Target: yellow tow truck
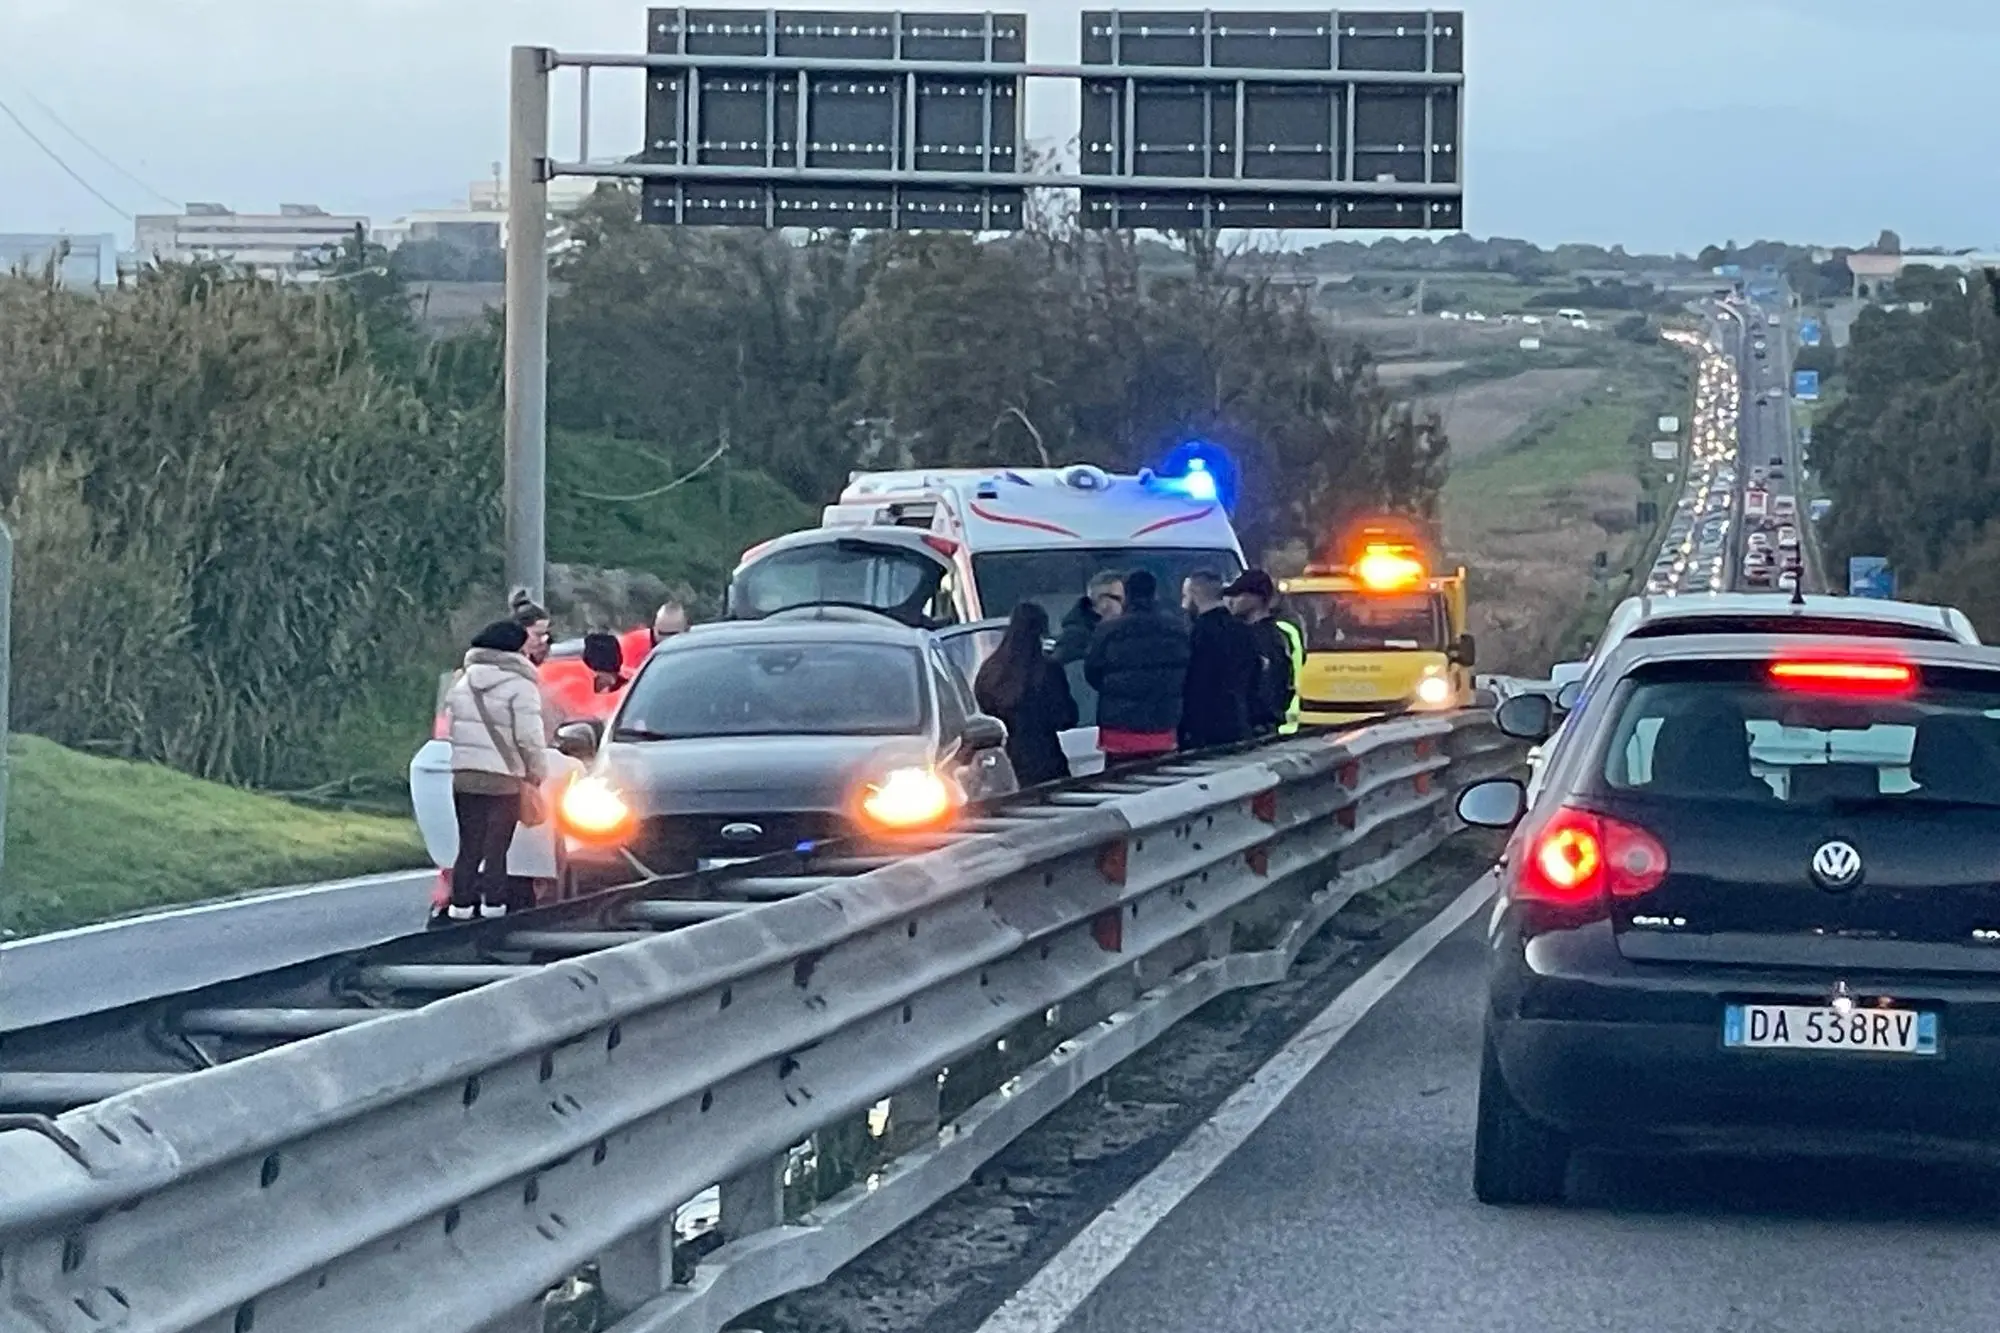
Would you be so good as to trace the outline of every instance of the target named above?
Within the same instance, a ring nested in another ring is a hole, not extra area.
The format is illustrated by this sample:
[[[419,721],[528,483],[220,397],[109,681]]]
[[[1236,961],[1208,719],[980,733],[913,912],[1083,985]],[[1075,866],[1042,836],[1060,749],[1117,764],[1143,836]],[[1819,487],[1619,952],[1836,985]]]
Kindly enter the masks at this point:
[[[1303,726],[1344,726],[1412,712],[1447,710],[1471,705],[1474,692],[1474,642],[1467,630],[1466,569],[1438,572],[1434,545],[1419,523],[1409,519],[1384,517],[1361,522],[1300,576],[1279,581],[1283,604],[1303,631],[1306,657],[1297,685]]]

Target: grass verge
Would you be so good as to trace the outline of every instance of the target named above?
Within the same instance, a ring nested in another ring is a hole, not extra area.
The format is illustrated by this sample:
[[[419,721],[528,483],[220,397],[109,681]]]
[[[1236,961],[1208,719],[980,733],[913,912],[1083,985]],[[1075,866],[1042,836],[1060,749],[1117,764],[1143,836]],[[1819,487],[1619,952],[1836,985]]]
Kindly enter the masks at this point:
[[[1442,509],[1447,543],[1470,569],[1473,629],[1482,646],[1482,668],[1507,674],[1539,675],[1571,645],[1585,618],[1603,609],[1600,603],[1622,586],[1650,531],[1637,524],[1636,501],[1667,494],[1666,464],[1653,464],[1647,454],[1657,415],[1668,411],[1685,416],[1686,370],[1683,358],[1664,348],[1634,348],[1603,381],[1522,431],[1514,440],[1454,467],[1444,490]]]
[[[0,931],[26,935],[95,922],[147,909],[214,898],[250,889],[422,866],[427,862],[417,831],[408,819],[306,809],[278,798],[187,777],[164,767],[85,755],[31,735],[11,738],[4,884],[0,884]]]

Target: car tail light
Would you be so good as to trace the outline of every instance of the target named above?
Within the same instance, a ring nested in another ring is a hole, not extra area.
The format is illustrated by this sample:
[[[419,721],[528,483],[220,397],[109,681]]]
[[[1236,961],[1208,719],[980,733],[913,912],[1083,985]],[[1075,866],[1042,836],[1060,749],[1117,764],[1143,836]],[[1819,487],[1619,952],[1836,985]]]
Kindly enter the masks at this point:
[[[1896,661],[1848,659],[1820,660],[1787,659],[1772,662],[1768,669],[1770,680],[1783,687],[1822,692],[1875,695],[1893,695],[1908,692],[1917,682],[1917,672],[1911,664]]]
[[[1564,807],[1529,840],[1517,874],[1516,897],[1561,908],[1580,909],[1605,904],[1609,899],[1638,897],[1656,888],[1667,875],[1668,859],[1664,846],[1650,832],[1639,826],[1590,811]]]

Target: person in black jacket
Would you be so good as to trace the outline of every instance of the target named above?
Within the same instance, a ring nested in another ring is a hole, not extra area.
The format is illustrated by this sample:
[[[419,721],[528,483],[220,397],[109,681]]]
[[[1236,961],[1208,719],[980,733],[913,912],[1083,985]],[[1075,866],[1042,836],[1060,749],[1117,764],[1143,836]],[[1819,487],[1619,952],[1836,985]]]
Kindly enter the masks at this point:
[[[980,710],[1003,721],[1009,730],[1005,748],[1020,786],[1027,787],[1071,776],[1060,740],[1060,732],[1078,725],[1078,711],[1064,671],[1045,654],[1043,645],[1049,630],[1049,615],[1039,603],[1027,600],[1017,604],[999,644],[975,674],[974,691]]]
[[[1100,623],[1116,617],[1123,609],[1125,592],[1123,574],[1105,570],[1092,577],[1085,592],[1064,616],[1056,642],[1053,657],[1058,664],[1066,665],[1084,660],[1094,631]]]
[[[1100,744],[1108,762],[1169,753],[1176,747],[1189,654],[1188,630],[1179,615],[1157,604],[1157,581],[1151,573],[1140,569],[1124,580],[1125,604],[1121,614],[1100,624],[1094,631],[1085,658],[1085,679],[1098,694],[1097,717]]]
[[[1179,736],[1182,749],[1199,749],[1242,742],[1251,736],[1252,699],[1259,693],[1263,669],[1254,634],[1224,604],[1221,580],[1211,572],[1199,572],[1189,576],[1184,583],[1184,604],[1191,616],[1190,647]]]
[[[1278,595],[1275,582],[1267,572],[1251,568],[1221,592],[1232,613],[1250,629],[1260,657],[1259,681],[1250,701],[1250,726],[1254,735],[1276,735],[1290,718],[1291,700],[1296,685],[1291,642],[1275,617],[1273,605]]]

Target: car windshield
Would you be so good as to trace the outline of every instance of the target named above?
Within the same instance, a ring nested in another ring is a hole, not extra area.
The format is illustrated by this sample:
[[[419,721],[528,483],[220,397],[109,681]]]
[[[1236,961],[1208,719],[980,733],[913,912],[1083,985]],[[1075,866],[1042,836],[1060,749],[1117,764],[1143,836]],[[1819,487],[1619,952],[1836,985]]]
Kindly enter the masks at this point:
[[[1286,602],[1303,626],[1308,651],[1347,652],[1390,650],[1441,651],[1445,646],[1447,617],[1442,596],[1436,593],[1386,594],[1340,591],[1308,591],[1289,594]]]
[[[956,622],[948,567],[940,560],[883,543],[840,538],[773,552],[746,564],[733,578],[727,599],[731,618],[757,619],[792,608],[815,604],[842,603],[879,609],[908,624],[929,627]]]
[[[1764,663],[1723,663],[1673,669],[1626,687],[1601,760],[1600,777],[1608,789],[1676,800],[1768,801],[1775,809],[1808,809],[1920,803],[2000,807],[2000,675],[1966,671],[1927,671],[1919,688],[1890,698],[1781,686],[1769,680]]]
[[[915,649],[898,645],[814,641],[690,645],[654,656],[640,673],[616,719],[613,738],[632,741],[762,735],[894,735],[920,732],[925,715],[921,657]]]
[[[1025,599],[1040,602],[1057,626],[1079,599],[1093,576],[1104,571],[1125,574],[1143,569],[1152,573],[1158,582],[1160,603],[1178,607],[1182,581],[1190,574],[1207,570],[1227,582],[1243,570],[1236,552],[1228,549],[1066,546],[1024,551],[997,551],[975,554],[972,563],[984,617],[1005,618]]]

